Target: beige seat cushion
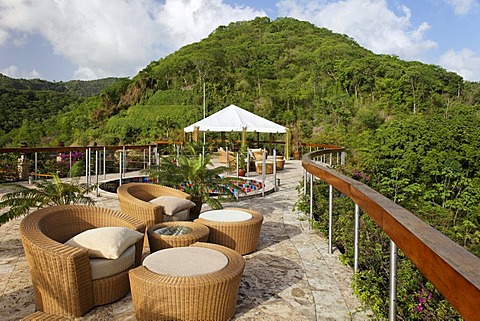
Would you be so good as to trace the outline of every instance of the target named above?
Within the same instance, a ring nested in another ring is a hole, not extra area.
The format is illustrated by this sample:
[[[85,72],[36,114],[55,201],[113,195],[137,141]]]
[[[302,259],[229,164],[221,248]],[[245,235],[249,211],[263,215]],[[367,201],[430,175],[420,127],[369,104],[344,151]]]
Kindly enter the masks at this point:
[[[164,211],[166,215],[173,215],[181,211],[187,210],[195,206],[195,203],[187,199],[182,198],[173,196],[161,196],[150,200],[150,203],[163,206],[164,207]]]
[[[147,256],[143,262],[143,265],[149,270],[155,273],[174,276],[193,276],[207,274],[216,272],[226,267],[228,263],[228,259],[226,255],[218,251],[211,249],[199,247],[175,247],[161,250]]]
[[[126,270],[132,266],[135,260],[135,245],[132,245],[122,254],[116,259],[92,258],[89,260],[91,269],[92,276],[92,280],[100,279],[111,276],[117,274]]]
[[[189,216],[189,210],[187,209],[188,210],[183,210],[172,215],[163,215],[163,220],[164,222],[175,221],[184,221],[188,220]]]
[[[263,150],[261,148],[259,149],[249,149],[250,154],[254,159],[258,161],[258,160],[262,160],[262,157],[263,153],[262,155]]]
[[[213,210],[204,212],[199,215],[199,218],[203,218],[203,219],[211,221],[224,222],[237,222],[250,220],[253,216],[249,213],[243,211],[237,210],[233,210],[224,209],[220,210]]]
[[[88,251],[89,258],[97,258],[116,259],[120,257],[126,249],[144,237],[144,234],[129,228],[121,227],[101,227],[87,230],[69,239],[65,244],[70,246],[82,248]]]

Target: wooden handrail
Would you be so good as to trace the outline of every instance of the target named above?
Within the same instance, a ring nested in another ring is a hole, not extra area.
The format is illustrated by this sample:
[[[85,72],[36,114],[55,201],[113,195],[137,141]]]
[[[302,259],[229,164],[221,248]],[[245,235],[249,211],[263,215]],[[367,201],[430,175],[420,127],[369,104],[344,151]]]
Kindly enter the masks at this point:
[[[325,154],[337,153],[340,149],[335,149],[315,151],[302,156],[302,165],[306,171],[329,184],[339,191],[346,195],[362,209],[390,238],[417,267],[422,273],[452,305],[462,316],[466,320],[480,320],[480,259],[405,209],[364,184],[341,174],[330,168],[316,163],[313,159]]]
[[[0,154],[5,153],[15,153],[19,154],[39,152],[39,153],[48,152],[61,152],[80,151],[84,151],[89,148],[92,150],[103,150],[104,148],[107,150],[122,150],[124,146],[122,145],[119,146],[115,145],[109,145],[107,146],[82,146],[72,147],[74,146],[66,147],[20,147],[0,148]],[[147,149],[151,146],[152,148],[158,145],[124,145],[126,150],[131,150],[133,149],[138,150]]]

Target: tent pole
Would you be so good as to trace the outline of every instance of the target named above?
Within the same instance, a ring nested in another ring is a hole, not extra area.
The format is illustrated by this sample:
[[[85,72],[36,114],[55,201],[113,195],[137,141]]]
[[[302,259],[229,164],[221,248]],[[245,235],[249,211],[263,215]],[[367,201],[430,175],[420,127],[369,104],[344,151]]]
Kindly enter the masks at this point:
[[[289,128],[286,129],[285,150],[285,156],[286,160],[289,160],[290,150],[290,132]]]
[[[207,133],[203,132],[203,138],[202,153],[202,157],[204,161],[205,158],[205,152],[206,138],[206,134]]]
[[[273,133],[269,133],[269,147],[270,153],[273,149]]]
[[[242,148],[246,146],[246,139],[247,141],[246,137],[247,133],[246,132],[246,127],[243,127],[242,130],[242,137],[241,146]]]
[[[206,115],[206,90],[205,77],[203,80],[203,119],[205,119]],[[202,156],[204,160],[205,158],[205,150],[206,138],[206,134],[204,130],[203,135],[203,139]]]

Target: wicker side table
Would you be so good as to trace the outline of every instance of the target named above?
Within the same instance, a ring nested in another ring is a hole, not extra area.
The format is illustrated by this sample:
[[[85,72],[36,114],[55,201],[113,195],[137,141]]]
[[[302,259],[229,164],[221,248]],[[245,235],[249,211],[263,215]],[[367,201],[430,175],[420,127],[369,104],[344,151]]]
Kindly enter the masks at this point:
[[[273,174],[273,160],[266,160],[266,167],[265,174]],[[262,174],[262,171],[263,165],[262,161],[257,161],[256,163],[255,161],[256,170],[257,174]]]
[[[129,276],[130,280],[132,300],[137,320],[178,320],[203,321],[208,320],[225,321],[230,319],[235,313],[240,282],[245,266],[245,260],[236,252],[220,245],[199,242],[189,247],[165,249],[149,255],[144,261],[144,266],[130,270]],[[192,249],[209,250],[217,253],[212,257],[204,252],[193,254],[184,252]],[[224,257],[225,262],[219,265],[218,256]],[[173,257],[165,254],[179,253],[179,257]]]
[[[180,221],[176,221],[174,222],[165,222],[156,224],[147,229],[147,233],[151,253],[165,248],[182,247],[190,246],[192,244],[196,242],[206,242],[210,232],[209,228],[201,224],[192,222]],[[173,233],[172,235],[155,232],[162,229],[168,231],[183,230],[182,234]]]
[[[208,227],[210,231],[208,242],[222,245],[232,249],[243,255],[255,251],[258,244],[263,220],[263,216],[258,212],[251,210],[239,208],[226,208],[222,210],[215,210],[203,212],[194,222],[202,224]]]

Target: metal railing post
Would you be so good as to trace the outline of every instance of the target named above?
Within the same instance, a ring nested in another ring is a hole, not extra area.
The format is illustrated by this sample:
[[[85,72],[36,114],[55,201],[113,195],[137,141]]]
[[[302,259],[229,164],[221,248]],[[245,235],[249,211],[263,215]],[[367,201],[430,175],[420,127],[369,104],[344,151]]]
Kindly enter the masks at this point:
[[[98,175],[101,175],[102,173],[101,161],[102,159],[102,154],[101,150],[98,150],[97,148],[96,153],[98,153]]]
[[[304,168],[303,173],[303,182],[304,180],[303,189],[303,195],[306,195],[307,191],[307,178],[309,174]]]
[[[85,168],[85,174],[87,189],[89,185],[88,174],[89,176],[89,161],[90,163],[89,154],[89,149],[87,148],[85,152],[85,163],[86,161]]]
[[[73,152],[69,151],[69,175],[67,176],[72,177],[72,173],[71,169],[72,165],[72,153]]]
[[[273,171],[274,187],[274,191],[277,191],[278,187],[277,186],[277,175],[276,158],[276,151],[277,150],[273,149]]]
[[[359,233],[360,227],[359,223],[360,211],[359,205],[355,204],[355,212],[354,217],[355,215],[354,240],[354,272],[357,273],[358,271],[358,264],[359,244]]]
[[[239,177],[238,173],[239,171],[239,154],[237,151],[236,156],[236,177]]]
[[[148,168],[152,167],[151,166],[151,147],[149,144],[148,153]]]
[[[310,210],[309,217],[310,215],[310,220],[313,221],[313,188],[313,184],[314,176],[312,174],[308,174],[310,175],[309,179],[310,177]]]
[[[396,305],[397,297],[397,252],[398,252],[396,244],[390,239],[390,278],[389,301],[389,320],[392,321],[396,320],[397,304]]]
[[[119,160],[119,184],[121,187],[122,183],[122,169],[123,163],[122,165],[123,159],[123,152],[120,151]]]
[[[249,176],[250,160],[250,151],[248,148],[247,152],[246,165],[246,176],[249,177],[250,175]]]
[[[329,254],[332,254],[332,239],[333,211],[333,186],[329,184],[329,213],[328,240],[328,244]]]
[[[104,145],[103,150],[103,169],[104,179],[105,181],[107,177],[106,166],[106,148]]]
[[[86,183],[87,189],[90,185],[89,177],[90,173],[90,148],[87,148],[86,151]]]
[[[89,185],[92,185],[92,167],[91,169],[92,165],[92,150],[93,149],[89,148]]]
[[[99,180],[98,175],[99,165],[98,167],[99,161],[98,163],[99,151],[97,150],[95,150],[95,167],[96,185],[96,195],[98,198],[99,194]]]
[[[38,176],[37,177],[38,171],[38,154],[36,151],[35,154],[34,158],[35,158],[34,162],[35,162],[34,166],[35,168],[34,167],[35,175],[35,180],[37,180]]]
[[[265,190],[266,172],[266,156],[267,158],[266,152],[264,149],[262,152],[262,197],[265,197]]]
[[[127,160],[126,153],[126,148],[124,144],[123,147],[123,166],[122,173],[125,178],[127,163],[126,165]]]

